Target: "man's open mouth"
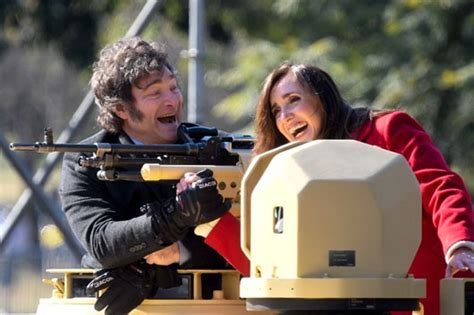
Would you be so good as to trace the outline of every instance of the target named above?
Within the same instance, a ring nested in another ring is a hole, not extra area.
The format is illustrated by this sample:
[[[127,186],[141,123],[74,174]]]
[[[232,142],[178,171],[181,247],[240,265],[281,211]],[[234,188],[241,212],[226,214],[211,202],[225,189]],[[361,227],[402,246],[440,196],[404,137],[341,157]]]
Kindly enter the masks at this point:
[[[170,116],[165,116],[157,118],[158,121],[162,123],[175,123],[176,121],[176,115],[168,115]]]

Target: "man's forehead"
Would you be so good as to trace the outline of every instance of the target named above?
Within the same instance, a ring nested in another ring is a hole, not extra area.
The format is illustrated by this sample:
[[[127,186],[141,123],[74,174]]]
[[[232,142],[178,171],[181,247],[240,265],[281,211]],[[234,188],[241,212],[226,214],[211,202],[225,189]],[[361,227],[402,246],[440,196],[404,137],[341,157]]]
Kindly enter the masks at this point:
[[[174,79],[175,75],[166,67],[164,67],[161,71],[159,70],[154,71],[145,74],[136,81],[134,85],[138,88],[141,89],[145,89],[154,84],[160,83],[167,80]]]

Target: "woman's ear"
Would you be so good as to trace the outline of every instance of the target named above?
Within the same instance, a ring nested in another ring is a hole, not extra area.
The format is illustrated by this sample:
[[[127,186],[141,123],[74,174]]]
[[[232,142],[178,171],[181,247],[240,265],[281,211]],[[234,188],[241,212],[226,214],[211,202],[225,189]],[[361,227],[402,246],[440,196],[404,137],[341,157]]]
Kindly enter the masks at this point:
[[[122,104],[119,104],[115,106],[114,113],[120,118],[124,120],[127,120],[129,116],[129,114],[128,112]]]

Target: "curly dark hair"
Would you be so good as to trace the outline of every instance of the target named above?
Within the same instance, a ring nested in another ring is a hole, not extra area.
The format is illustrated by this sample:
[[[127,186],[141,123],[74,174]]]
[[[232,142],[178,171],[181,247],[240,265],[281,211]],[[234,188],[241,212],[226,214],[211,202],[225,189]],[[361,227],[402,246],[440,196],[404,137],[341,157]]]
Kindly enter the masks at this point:
[[[132,97],[131,89],[135,82],[151,72],[157,72],[162,73],[165,66],[170,72],[174,73],[174,69],[167,60],[167,55],[163,46],[155,42],[148,42],[139,37],[125,38],[108,45],[102,49],[99,55],[99,59],[93,64],[93,74],[90,83],[95,95],[95,101],[99,108],[99,114],[97,121],[101,127],[111,132],[116,133],[120,131],[123,125],[123,120],[115,114],[116,108],[120,106],[128,110],[131,116],[137,119],[141,119],[141,113],[135,109],[133,95]]]

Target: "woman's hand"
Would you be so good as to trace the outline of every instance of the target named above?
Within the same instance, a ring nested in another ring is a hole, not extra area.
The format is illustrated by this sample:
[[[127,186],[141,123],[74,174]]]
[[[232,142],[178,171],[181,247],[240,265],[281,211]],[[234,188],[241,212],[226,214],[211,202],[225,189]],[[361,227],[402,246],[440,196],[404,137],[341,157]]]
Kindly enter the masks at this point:
[[[460,247],[454,251],[448,262],[445,275],[446,278],[450,278],[460,271],[469,271],[474,272],[474,252],[470,249],[466,247]]]
[[[176,242],[171,245],[160,250],[154,252],[144,257],[145,258],[147,263],[149,264],[153,264],[166,266],[170,265],[174,263],[179,263],[180,256],[178,243]]]

